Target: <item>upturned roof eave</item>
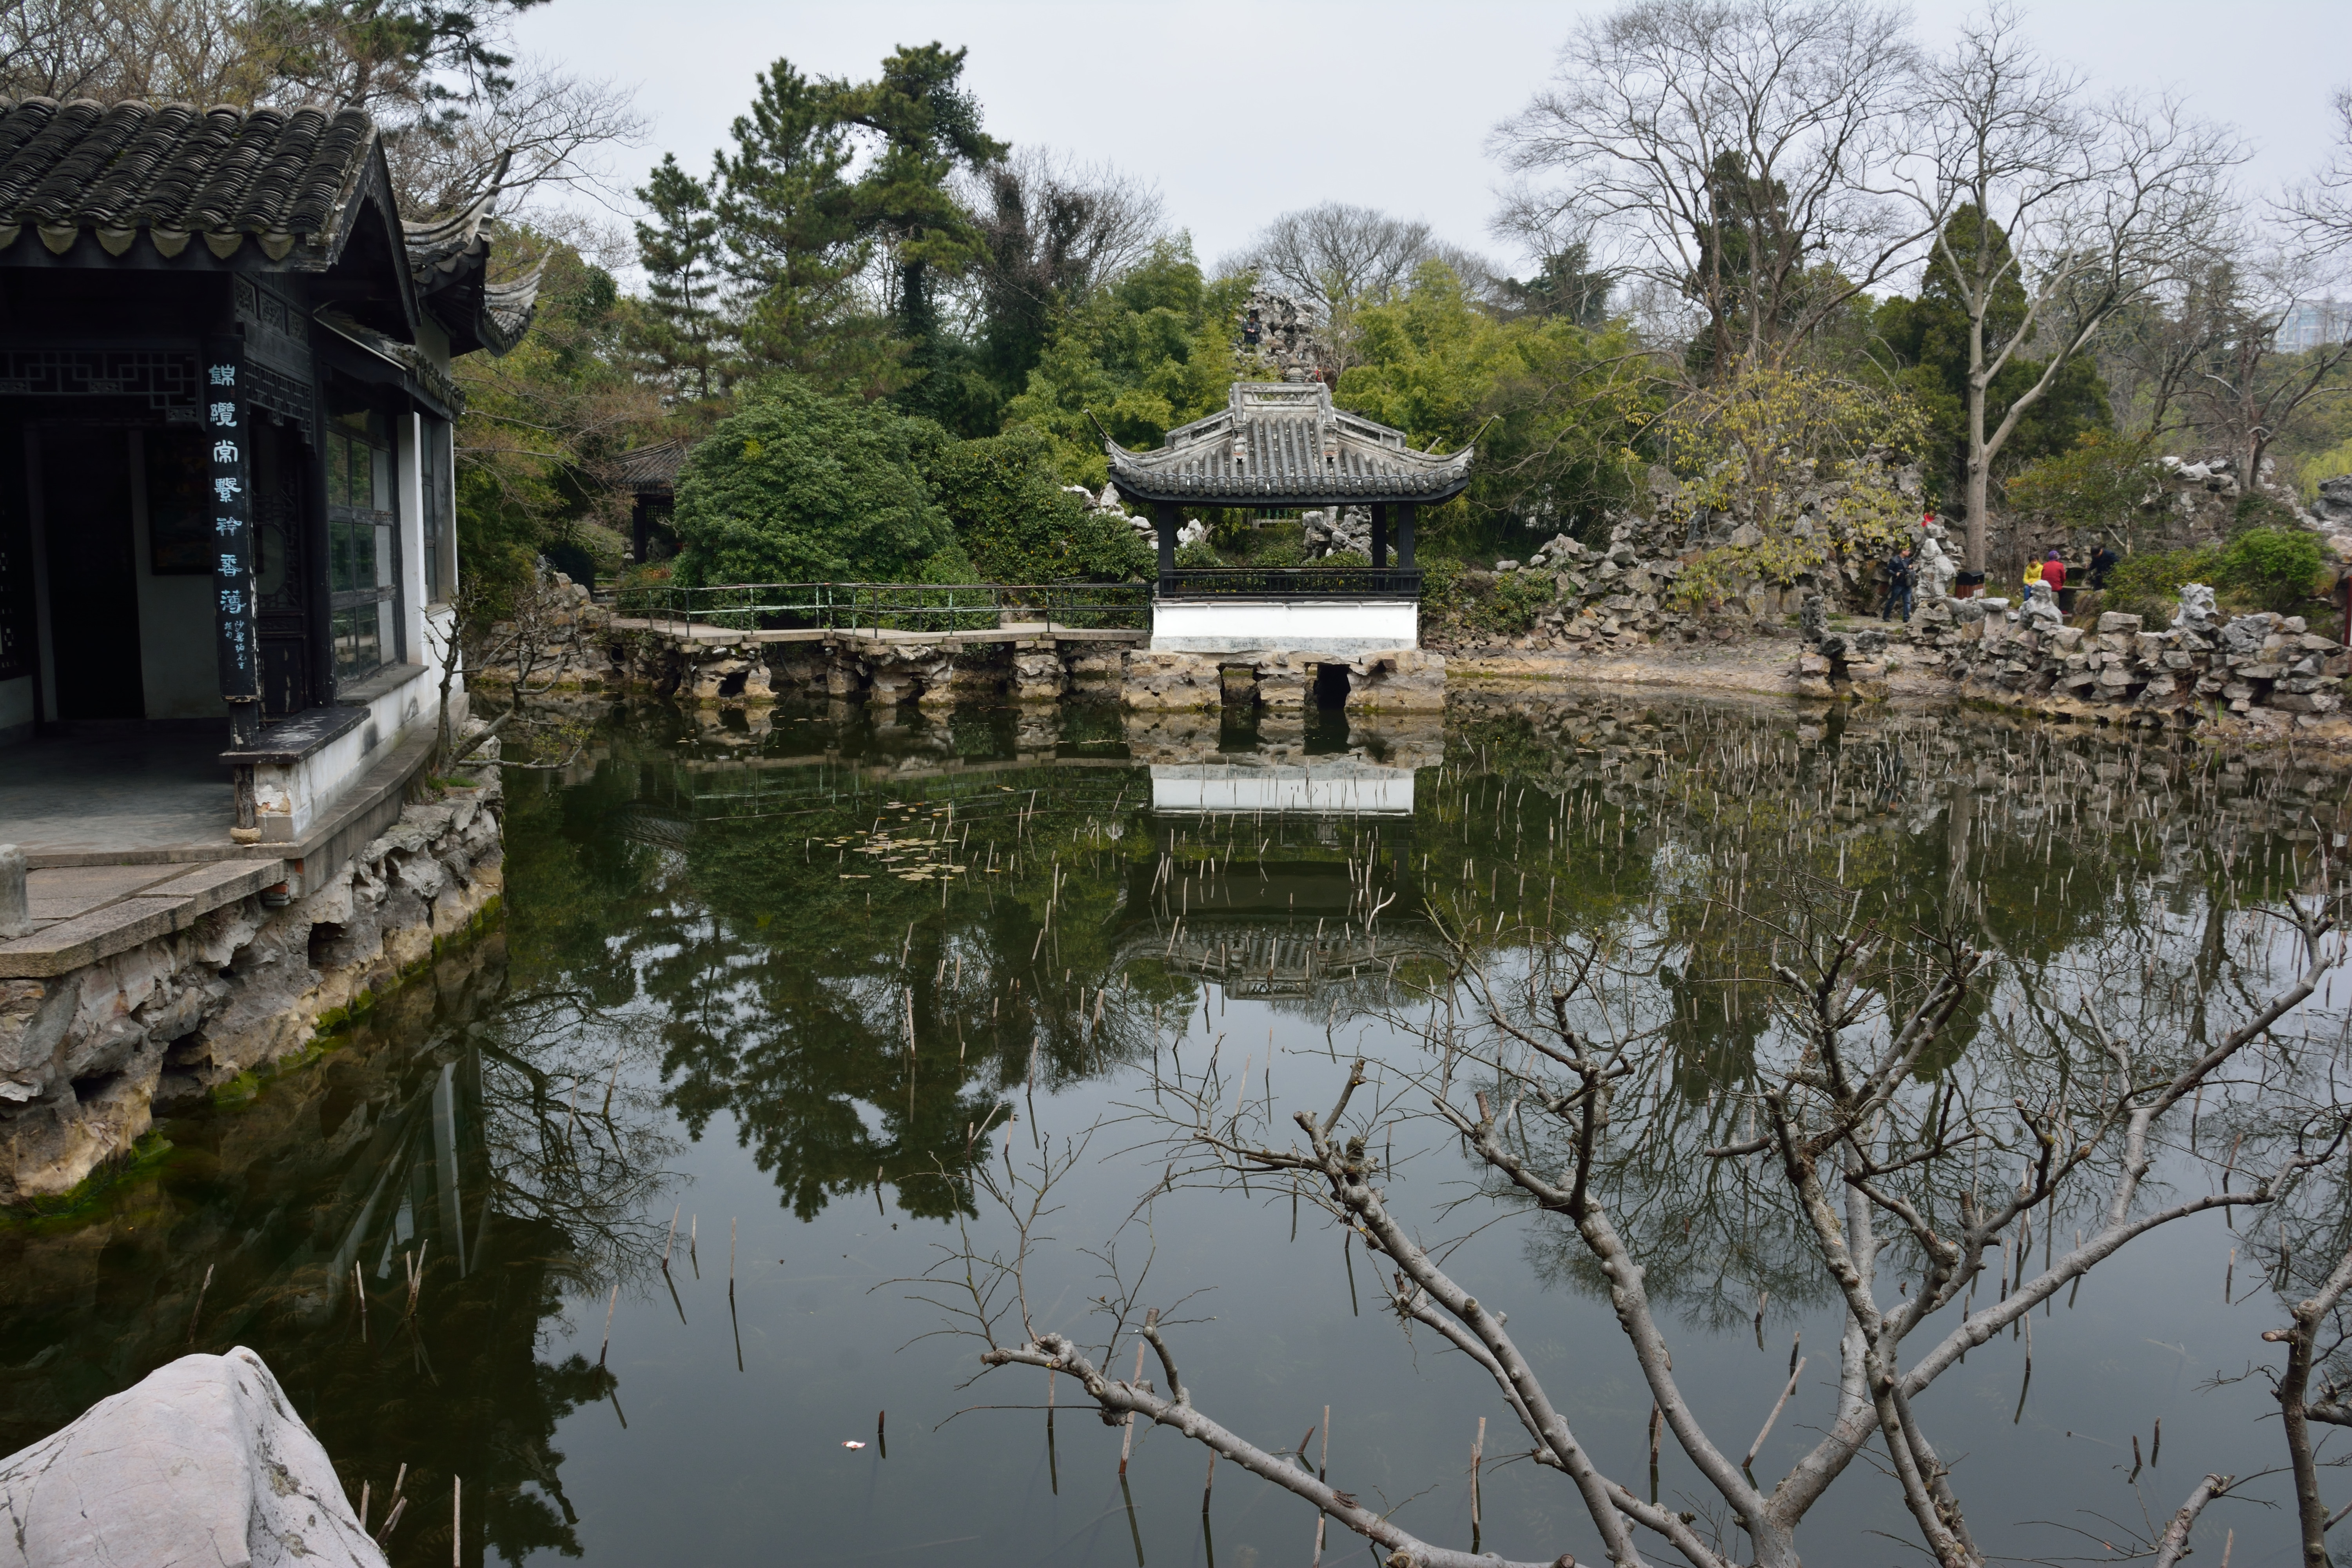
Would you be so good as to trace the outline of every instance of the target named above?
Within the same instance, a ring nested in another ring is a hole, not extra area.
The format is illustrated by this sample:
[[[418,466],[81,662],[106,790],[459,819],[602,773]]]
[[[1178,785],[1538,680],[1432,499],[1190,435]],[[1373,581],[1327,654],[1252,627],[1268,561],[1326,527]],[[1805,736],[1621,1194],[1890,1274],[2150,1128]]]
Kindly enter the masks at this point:
[[[1121,495],[1131,501],[1285,509],[1339,505],[1400,504],[1437,505],[1453,499],[1468,488],[1468,476],[1460,476],[1424,489],[1367,482],[1360,487],[1279,488],[1269,484],[1253,487],[1231,483],[1169,484],[1132,477],[1114,470],[1109,479]]]
[[[1166,468],[1195,447],[1214,447],[1214,442],[1193,443],[1155,453],[1136,453],[1112,441],[1105,441],[1110,480],[1130,500],[1157,502],[1285,507],[1384,503],[1437,504],[1459,495],[1467,486],[1474,447],[1441,456],[1406,452],[1420,472],[1348,476],[1308,474],[1248,479],[1166,472]]]

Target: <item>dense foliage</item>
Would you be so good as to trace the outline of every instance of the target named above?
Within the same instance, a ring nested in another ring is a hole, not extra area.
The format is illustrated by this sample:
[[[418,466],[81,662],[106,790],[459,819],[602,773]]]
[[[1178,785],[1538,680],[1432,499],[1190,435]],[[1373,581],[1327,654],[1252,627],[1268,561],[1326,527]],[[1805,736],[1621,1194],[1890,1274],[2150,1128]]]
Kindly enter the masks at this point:
[[[467,442],[466,540],[476,565],[511,573],[531,549],[618,566],[610,459],[631,444],[728,430],[724,449],[698,457],[678,520],[690,574],[1118,579],[1149,568],[1136,539],[1063,490],[1105,483],[1104,436],[1140,449],[1222,406],[1234,380],[1305,373],[1330,381],[1338,405],[1402,430],[1418,450],[1478,449],[1471,489],[1419,519],[1423,554],[1481,565],[1565,531],[1594,544],[1654,491],[1717,541],[1681,579],[1691,606],[1885,552],[1927,509],[1950,512],[1969,495],[1972,337],[2004,354],[1982,388],[1987,507],[2040,530],[2127,531],[2184,417],[2245,454],[2273,439],[2306,483],[2352,448],[2345,366],[2264,352],[2247,269],[2214,264],[2175,295],[2138,295],[2113,318],[2114,354],[2065,339],[2033,246],[1968,205],[1915,240],[1925,263],[1911,294],[1884,291],[1897,273],[1843,262],[1814,194],[1727,153],[1700,170],[1706,199],[1677,222],[1696,270],[1664,295],[1628,290],[1624,259],[1596,261],[1592,238],[1527,219],[1534,276],[1516,281],[1412,222],[1328,203],[1285,216],[1214,274],[1134,181],[992,139],[963,80],[964,51],[934,43],[896,49],[862,82],[774,60],[705,174],[666,155],[638,192],[642,297],[620,298],[576,257],[553,267],[539,327],[478,405],[470,433],[504,422],[509,439]],[[1242,320],[1258,289],[1291,289],[1319,347],[1279,364],[1243,341]],[[1190,556],[1275,566],[1302,556],[1293,524],[1250,530],[1245,513],[1208,511],[1214,539]],[[2233,527],[2292,526],[2288,514],[2258,498]],[[1895,493],[1892,473],[1916,461],[1925,493]],[[745,445],[811,459],[791,470]],[[2308,368],[2315,393],[2277,394]],[[819,459],[835,431],[853,447]]]
[[[939,448],[927,473],[940,504],[952,520],[959,542],[982,580],[1013,584],[1045,583],[1071,579],[1121,580],[1143,575],[1152,569],[1152,552],[1131,529],[1087,508],[1080,499],[1061,486],[1052,438],[1034,427],[1023,426],[998,437],[951,443]]]
[[[1472,300],[1458,275],[1444,261],[1424,262],[1402,297],[1359,312],[1354,351],[1360,362],[1341,375],[1336,400],[1343,406],[1405,431],[1415,447],[1451,450],[1476,442],[1481,458],[1466,505],[1475,511],[1523,519],[1533,528],[1569,527],[1625,500],[1631,489],[1631,442],[1662,403],[1662,391],[1623,320],[1587,326],[1569,313],[1529,313],[1507,319]]]
[[[2317,539],[2302,530],[2254,527],[2240,531],[2225,543],[2186,549],[2141,552],[2125,558],[2112,572],[2101,607],[2142,615],[2152,625],[2169,618],[2184,584],[2200,582],[2216,589],[2217,604],[2225,610],[2269,610],[2289,615],[2305,609],[2318,583],[2325,558]]]
[[[635,302],[621,295],[613,276],[562,243],[525,228],[502,233],[499,245],[517,265],[542,261],[545,267],[532,330],[503,357],[475,353],[456,362],[456,375],[467,401],[456,435],[460,558],[467,579],[500,598],[526,580],[534,552],[554,559],[574,574],[615,562],[628,500],[619,483],[618,456],[661,428],[662,414],[655,390],[630,373],[625,341],[636,316]]]
[[[744,393],[707,439],[695,447],[678,480],[674,523],[683,546],[677,574],[688,582],[752,583],[913,579],[930,558],[953,546],[953,530],[923,478],[923,466],[947,438],[930,423],[904,417],[885,405],[827,397],[796,378],[777,375]]]
[[[1738,520],[1729,542],[1699,552],[1676,584],[1683,601],[1702,608],[1729,597],[1744,578],[1788,585],[1827,563],[1834,551],[1863,559],[1885,556],[1910,540],[1916,503],[1901,491],[1891,467],[1915,456],[1923,444],[1927,421],[1914,400],[1822,371],[1759,368],[1746,370],[1677,407],[1661,425],[1677,471],[1691,476],[1681,487],[1676,502],[1685,516],[1727,516]]]
[[[1246,279],[1206,281],[1186,242],[1172,239],[1156,246],[1142,264],[1062,319],[1022,392],[1005,408],[1007,423],[1037,427],[1054,438],[1066,479],[1099,487],[1108,471],[1094,420],[1125,446],[1150,447],[1174,427],[1224,405],[1227,387],[1237,378],[1234,321],[1246,290]]]
[[[2136,513],[2156,491],[2161,471],[2152,453],[2153,439],[2145,434],[2126,437],[2092,429],[2082,433],[2067,450],[2045,455],[2021,466],[2006,486],[2009,501],[2015,511],[2040,523],[2068,530],[2127,531]]]

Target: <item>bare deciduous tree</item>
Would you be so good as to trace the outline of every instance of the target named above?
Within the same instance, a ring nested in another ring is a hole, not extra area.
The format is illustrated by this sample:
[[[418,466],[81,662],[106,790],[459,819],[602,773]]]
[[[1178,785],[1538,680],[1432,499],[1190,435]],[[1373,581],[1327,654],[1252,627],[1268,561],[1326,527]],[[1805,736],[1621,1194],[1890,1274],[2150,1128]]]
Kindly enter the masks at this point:
[[[198,102],[248,101],[266,89],[266,72],[258,71],[249,47],[248,11],[238,0],[13,0],[0,6],[0,80],[11,97],[127,99]]]
[[[501,757],[506,765],[561,771],[577,756],[588,739],[584,727],[568,716],[533,717],[530,700],[554,689],[584,659],[587,645],[576,595],[539,562],[522,585],[507,594],[470,578],[461,587],[446,616],[425,619],[425,635],[441,667],[437,698],[436,767],[446,772],[495,739],[522,741],[520,751]],[[509,706],[497,717],[461,734],[456,726],[455,700],[460,679],[471,692],[503,688]]]
[[[1106,164],[1079,164],[1045,149],[1025,146],[1006,159],[963,174],[957,193],[983,240],[985,257],[977,269],[982,288],[1040,302],[1076,301],[1141,260],[1167,230],[1164,202],[1156,188]]]
[[[1864,1450],[1898,1488],[1922,1542],[1942,1568],[1979,1568],[1989,1555],[1972,1535],[1948,1459],[1929,1440],[1921,1396],[1968,1352],[2009,1333],[2134,1239],[2200,1213],[2263,1213],[2345,1155],[2347,1108],[2294,1066],[2299,1053],[2326,1046],[2279,1033],[2339,954],[2331,895],[2304,895],[2263,912],[2294,932],[2284,984],[2249,996],[2237,1026],[2201,1040],[2127,979],[2099,969],[2026,979],[2026,1026],[1984,1016],[1988,958],[1955,933],[1885,930],[1860,916],[1860,896],[1797,878],[1773,919],[1720,903],[1713,952],[1540,942],[1516,958],[1462,939],[1420,1008],[1389,1019],[1421,1040],[1420,1065],[1353,1063],[1328,1112],[1297,1111],[1289,1142],[1276,1142],[1272,1092],[1218,1068],[1156,1079],[1134,1115],[1168,1126],[1170,1165],[1146,1203],[1181,1185],[1276,1184],[1317,1205],[1389,1274],[1381,1289],[1401,1323],[1433,1331],[1494,1386],[1527,1436],[1526,1458],[1565,1479],[1620,1568],[1644,1563],[1644,1540],[1660,1539],[1696,1568],[1799,1563],[1798,1527]],[[1604,1472],[1516,1339],[1507,1312],[1465,1288],[1455,1258],[1466,1237],[1431,1237],[1391,1200],[1385,1134],[1421,1100],[1496,1197],[1549,1217],[1566,1270],[1609,1302],[1663,1426],[1721,1510],[1675,1510]],[[1085,1164],[1077,1149],[976,1180],[1012,1216],[1011,1245],[962,1244],[930,1276],[924,1293],[985,1344],[983,1363],[1072,1373],[1108,1422],[1137,1418],[1168,1426],[1289,1491],[1384,1550],[1391,1568],[1491,1568],[1502,1560],[1445,1547],[1207,1415],[1180,1374],[1166,1317],[1145,1304],[1140,1277],[1097,1297],[1111,1334],[1093,1352],[1034,1312],[1026,1283],[1053,1185]],[[1835,1413],[1776,1484],[1751,1476],[1762,1438],[1744,1454],[1709,1426],[1675,1367],[1662,1289],[1760,1256],[1810,1298],[1842,1308]],[[1703,1097],[1692,1092],[1685,1009],[1653,988],[1668,958],[1685,975],[1711,963],[1727,985],[1766,989],[1769,1018]],[[2195,1158],[2190,1117],[2227,1097],[2247,1121],[2231,1155],[2236,1181],[2185,1182],[2158,1163]],[[2236,1483],[2209,1476],[2145,1550],[2177,1562],[2200,1511]],[[1115,1354],[1131,1334],[1152,1348],[1166,1383],[1123,1375]]]
[[[612,148],[641,145],[648,126],[628,90],[610,82],[578,78],[543,61],[524,60],[506,86],[483,95],[467,113],[425,127],[410,127],[398,138],[394,170],[402,211],[412,219],[452,212],[477,199],[496,184],[495,216],[511,219],[538,206],[551,195],[571,193],[603,201],[614,185],[601,155]]]
[[[2302,231],[2304,238],[2316,248],[2352,247],[2352,87],[2338,88],[2330,100],[2335,126],[2334,138],[2327,159],[2311,179],[2289,189],[2283,205],[2284,214]]]
[[[2320,1496],[2316,1454],[2309,1425],[2315,1421],[2339,1426],[2352,1426],[2352,1407],[2344,1404],[2345,1382],[2333,1379],[2313,1398],[2311,1382],[2315,1370],[2326,1365],[2345,1349],[2345,1332],[2337,1315],[2352,1285],[2352,1252],[2346,1252],[2313,1295],[2292,1305],[2290,1327],[2266,1332],[2263,1339],[2289,1346],[2288,1364],[2274,1384],[2294,1476],[2302,1558],[2306,1568],[2330,1568],[2326,1539],[2327,1530],[2344,1516],[2340,1511],[2332,1515]]]
[[[2352,341],[2326,342],[2300,353],[2281,350],[2280,331],[2299,306],[2323,299],[2326,275],[2306,257],[2289,252],[2254,253],[2251,242],[2240,247],[2249,259],[2222,270],[2221,286],[2197,301],[2207,319],[2183,322],[2203,340],[2204,352],[2190,362],[2190,374],[2180,381],[2179,395],[2198,431],[2231,455],[2246,484],[2255,481],[2270,446],[2301,410],[2342,390],[2336,372],[2352,359]]]
[[[1551,83],[1494,134],[1493,146],[1524,182],[1512,203],[1517,225],[1549,227],[1567,214],[1588,230],[1601,265],[1688,303],[1711,364],[1726,369],[1744,360],[1777,360],[1906,261],[1927,226],[1896,211],[1871,184],[1902,114],[1916,110],[1916,55],[1900,12],[1855,0],[1643,0],[1580,26],[1564,46]]]
[[[1467,254],[1441,245],[1428,224],[1345,203],[1328,202],[1276,216],[1239,255],[1223,259],[1221,271],[1255,271],[1262,281],[1304,297],[1322,307],[1341,369],[1349,363],[1352,313],[1364,305],[1380,303],[1400,293],[1423,261],[1444,258],[1460,274]],[[1481,258],[1475,265],[1480,283],[1492,273]]]
[[[1935,268],[1969,321],[1964,490],[1969,568],[1985,570],[1991,467],[2022,419],[2049,393],[2063,371],[2121,311],[2183,278],[2212,254],[2230,215],[2225,176],[2244,153],[2234,139],[2190,116],[2178,100],[2118,98],[2086,106],[2081,78],[2040,58],[2025,40],[2015,12],[1998,7],[1969,25],[1922,87],[1927,139],[1906,166],[1901,184],[1932,233]],[[2041,355],[2042,371],[1996,418],[1988,407],[1990,384],[2014,359]]]

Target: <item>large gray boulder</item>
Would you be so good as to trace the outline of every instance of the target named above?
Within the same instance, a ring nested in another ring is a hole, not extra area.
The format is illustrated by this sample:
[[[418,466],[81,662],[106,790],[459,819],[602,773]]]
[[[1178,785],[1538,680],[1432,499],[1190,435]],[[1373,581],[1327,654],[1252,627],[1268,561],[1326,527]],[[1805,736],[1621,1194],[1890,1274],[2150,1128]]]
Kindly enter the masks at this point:
[[[303,1568],[385,1568],[385,1557],[360,1527],[325,1451],[295,1414],[263,1361],[240,1346],[223,1356],[192,1354],[167,1364],[123,1393],[101,1401],[54,1435],[0,1461],[0,1568],[57,1568],[100,1563],[150,1568],[268,1568],[299,1563]]]

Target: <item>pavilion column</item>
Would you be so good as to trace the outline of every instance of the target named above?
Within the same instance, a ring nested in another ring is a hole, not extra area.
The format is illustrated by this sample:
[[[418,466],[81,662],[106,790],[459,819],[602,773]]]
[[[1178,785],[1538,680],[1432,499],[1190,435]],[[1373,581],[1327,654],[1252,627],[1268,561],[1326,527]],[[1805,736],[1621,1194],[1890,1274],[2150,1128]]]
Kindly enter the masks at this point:
[[[1415,503],[1404,502],[1398,505],[1396,533],[1397,565],[1402,569],[1412,569],[1415,564],[1414,533],[1417,510]]]
[[[231,746],[249,747],[258,740],[261,710],[249,504],[250,475],[243,377],[244,355],[241,335],[223,335],[205,340],[205,432],[209,440],[216,661],[220,691],[231,712]],[[237,826],[249,829],[253,825],[240,792]]]
[[[1388,563],[1389,536],[1389,505],[1384,502],[1374,502],[1370,506],[1370,564],[1376,569],[1384,569]]]
[[[1171,502],[1155,502],[1153,511],[1158,553],[1158,567],[1160,576],[1164,579],[1176,570],[1175,557],[1180,520],[1178,509]]]

